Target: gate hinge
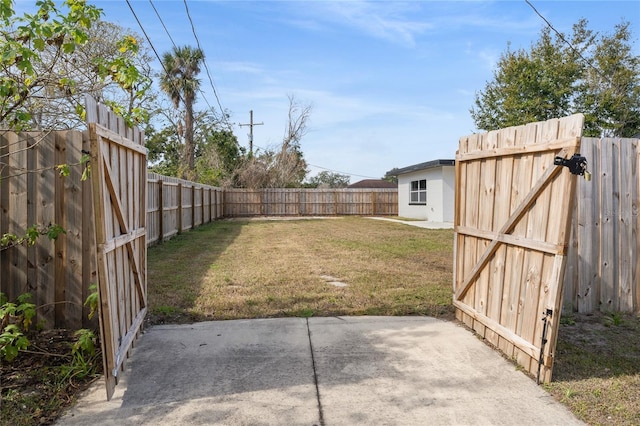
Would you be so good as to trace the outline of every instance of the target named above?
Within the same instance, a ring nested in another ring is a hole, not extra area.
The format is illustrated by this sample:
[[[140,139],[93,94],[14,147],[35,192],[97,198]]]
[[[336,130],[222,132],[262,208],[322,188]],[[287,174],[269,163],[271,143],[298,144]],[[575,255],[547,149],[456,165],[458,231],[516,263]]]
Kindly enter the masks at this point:
[[[575,153],[570,159],[566,159],[558,156],[554,158],[554,165],[568,167],[572,174],[584,176],[585,180],[590,181],[591,179],[591,174],[587,170],[587,162],[586,158],[578,153]]]

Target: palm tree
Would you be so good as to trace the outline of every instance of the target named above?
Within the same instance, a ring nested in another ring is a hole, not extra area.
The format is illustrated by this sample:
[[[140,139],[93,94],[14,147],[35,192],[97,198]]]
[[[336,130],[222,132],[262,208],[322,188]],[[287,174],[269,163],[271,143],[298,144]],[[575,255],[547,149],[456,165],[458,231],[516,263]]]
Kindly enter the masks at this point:
[[[177,109],[182,101],[185,109],[184,124],[184,132],[185,150],[182,167],[182,178],[189,178],[194,169],[195,163],[195,146],[193,138],[193,105],[200,86],[200,80],[196,78],[200,71],[200,67],[204,60],[204,52],[200,49],[187,46],[181,47],[175,46],[171,52],[166,52],[162,58],[163,71],[160,77],[160,89],[168,94]]]

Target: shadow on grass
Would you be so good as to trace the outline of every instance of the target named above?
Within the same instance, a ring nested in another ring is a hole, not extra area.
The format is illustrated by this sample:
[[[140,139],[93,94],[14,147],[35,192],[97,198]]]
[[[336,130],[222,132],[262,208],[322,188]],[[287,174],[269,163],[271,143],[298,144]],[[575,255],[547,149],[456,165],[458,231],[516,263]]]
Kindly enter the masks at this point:
[[[612,314],[597,313],[588,315],[580,314],[563,315],[556,350],[556,358],[554,368],[554,381],[580,380],[596,378],[607,378],[625,375],[635,375],[640,374],[640,318],[629,314],[616,313]]]
[[[556,357],[552,382],[545,387],[558,400],[568,407],[578,418],[589,424],[640,425],[640,395],[637,390],[640,386],[640,317],[628,314],[615,313],[611,314],[596,313],[589,315],[572,314],[563,316],[556,348]]]
[[[208,320],[213,318],[195,312],[194,308],[196,299],[200,295],[203,279],[211,269],[216,267],[216,260],[234,241],[248,221],[236,220],[232,221],[218,220],[181,234],[163,243],[150,247],[148,251],[148,278],[149,310],[146,320],[147,325],[173,323],[171,324],[190,323]]]

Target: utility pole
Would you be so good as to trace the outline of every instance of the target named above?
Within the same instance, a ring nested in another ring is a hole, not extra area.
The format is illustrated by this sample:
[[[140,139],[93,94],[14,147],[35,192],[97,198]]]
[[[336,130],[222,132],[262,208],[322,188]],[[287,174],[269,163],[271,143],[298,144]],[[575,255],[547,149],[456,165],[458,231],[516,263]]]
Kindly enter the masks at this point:
[[[249,126],[249,139],[250,155],[254,154],[253,153],[253,126],[259,125],[263,125],[264,123],[262,122],[258,123],[254,123],[253,120],[253,110],[250,110],[250,122],[248,123],[243,124],[239,124],[240,127],[247,126]]]

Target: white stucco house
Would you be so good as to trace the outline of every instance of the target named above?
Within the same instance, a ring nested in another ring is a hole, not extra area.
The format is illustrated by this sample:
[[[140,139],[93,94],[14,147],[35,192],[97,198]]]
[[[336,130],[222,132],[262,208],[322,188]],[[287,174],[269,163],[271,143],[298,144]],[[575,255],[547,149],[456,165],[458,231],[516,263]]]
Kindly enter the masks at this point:
[[[387,173],[396,175],[398,179],[398,216],[436,222],[453,222],[454,216],[455,160],[449,160],[439,159],[393,170]]]

